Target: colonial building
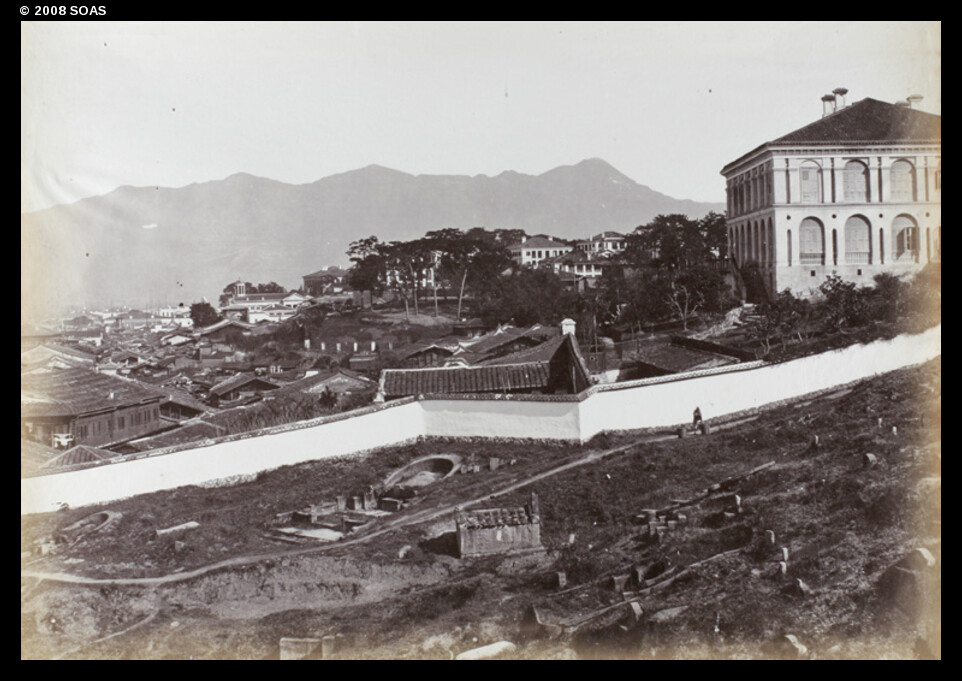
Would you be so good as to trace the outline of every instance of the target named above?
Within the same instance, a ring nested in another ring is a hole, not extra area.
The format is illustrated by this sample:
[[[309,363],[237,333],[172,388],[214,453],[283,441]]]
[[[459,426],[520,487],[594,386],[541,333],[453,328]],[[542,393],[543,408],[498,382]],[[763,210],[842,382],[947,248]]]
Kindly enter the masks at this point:
[[[843,87],[824,97],[822,119],[759,146],[726,165],[721,172],[727,180],[728,241],[737,292],[744,298],[761,298],[788,289],[804,296],[833,274],[858,283],[870,284],[877,273],[888,272],[899,275],[916,271],[928,263],[941,261],[941,116],[917,110],[921,97],[913,96],[908,101],[891,104],[868,98],[845,106]]]
[[[606,231],[599,234],[591,236],[589,239],[577,242],[574,247],[579,251],[596,254],[601,253],[619,253],[624,251],[627,246],[627,239],[625,235],[614,231]]]
[[[345,290],[349,271],[335,266],[329,267],[303,276],[303,290],[310,296],[318,296],[341,293]]]
[[[535,265],[548,258],[553,258],[573,250],[571,246],[544,236],[524,237],[521,243],[509,246],[508,249],[513,260],[520,265]]]

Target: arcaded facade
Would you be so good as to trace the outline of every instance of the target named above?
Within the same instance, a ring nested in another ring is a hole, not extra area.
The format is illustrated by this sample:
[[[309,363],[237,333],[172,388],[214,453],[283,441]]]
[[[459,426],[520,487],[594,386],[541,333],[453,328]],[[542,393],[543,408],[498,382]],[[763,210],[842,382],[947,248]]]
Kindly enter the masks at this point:
[[[877,273],[907,274],[941,258],[941,117],[911,108],[915,101],[890,104],[868,98],[841,108],[829,94],[824,116],[818,121],[760,146],[729,164],[721,171],[727,181],[729,255],[735,270],[736,288],[743,299],[769,295],[788,289],[801,296],[812,292],[831,275],[869,285]]]

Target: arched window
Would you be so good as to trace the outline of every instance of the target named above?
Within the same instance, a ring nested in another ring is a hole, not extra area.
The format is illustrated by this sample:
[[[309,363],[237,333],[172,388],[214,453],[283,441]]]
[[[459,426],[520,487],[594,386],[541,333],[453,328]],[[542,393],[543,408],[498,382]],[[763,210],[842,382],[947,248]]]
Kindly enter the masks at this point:
[[[799,229],[800,247],[799,262],[803,265],[824,265],[824,237],[822,224],[817,220],[813,218],[804,218],[801,223]]]
[[[768,218],[768,228],[767,233],[768,249],[767,260],[770,264],[774,264],[776,260],[776,252],[775,233],[772,218]]]
[[[844,201],[862,203],[869,201],[869,171],[867,166],[863,162],[853,160],[846,163],[844,170]]]
[[[900,262],[918,262],[919,248],[919,232],[917,224],[911,216],[899,215],[893,220],[892,229],[895,241],[894,260]]]
[[[895,202],[907,202],[916,200],[916,193],[915,170],[913,164],[906,160],[901,159],[894,162],[891,167],[890,174],[890,192],[891,200]]]
[[[819,165],[812,161],[805,161],[800,167],[799,171],[800,187],[800,202],[804,204],[814,204],[822,202],[821,193],[821,171]]]
[[[790,268],[792,265],[792,232],[791,229],[787,230],[787,263]]]
[[[850,264],[871,264],[871,228],[867,219],[860,215],[856,215],[848,218],[845,224],[845,263]]]

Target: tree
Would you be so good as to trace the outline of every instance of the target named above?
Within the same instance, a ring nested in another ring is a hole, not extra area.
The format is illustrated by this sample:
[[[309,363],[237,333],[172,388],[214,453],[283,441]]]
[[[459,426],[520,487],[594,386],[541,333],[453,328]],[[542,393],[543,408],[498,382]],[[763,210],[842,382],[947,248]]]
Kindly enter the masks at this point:
[[[379,295],[384,289],[385,273],[385,245],[379,242],[378,238],[374,235],[350,243],[347,254],[354,264],[348,275],[348,284],[354,291],[371,291]]]
[[[511,320],[518,326],[527,326],[537,323],[556,325],[565,317],[574,315],[577,311],[577,295],[565,289],[559,277],[549,270],[521,268],[504,276],[499,276],[487,281],[477,295],[479,315],[488,325]]]
[[[195,328],[199,328],[209,326],[221,320],[221,317],[212,305],[207,302],[194,303],[190,307],[190,315]]]
[[[831,275],[820,285],[819,290],[824,297],[823,306],[825,314],[825,320],[830,328],[836,331],[842,331],[845,326],[863,324],[867,319],[867,299],[866,292],[858,287],[854,282],[846,281],[836,275]]]
[[[657,215],[650,223],[638,227],[632,234],[628,235],[625,257],[630,264],[641,267],[646,266],[674,269],[703,264],[705,260],[711,256],[699,223],[681,214]]]
[[[472,228],[467,234],[455,228],[449,228],[428,232],[425,237],[425,241],[430,249],[439,254],[439,275],[450,282],[455,282],[459,287],[457,318],[461,318],[464,295],[470,277],[474,282],[484,277],[497,276],[511,264],[510,258],[503,243],[493,234],[479,227]]]
[[[747,327],[750,336],[760,342],[766,355],[770,352],[774,341],[778,342],[780,348],[784,348],[788,342],[794,343],[806,341],[814,324],[815,306],[808,300],[795,297],[789,289],[785,289],[776,296],[757,305]]]
[[[706,254],[717,259],[723,259],[727,257],[728,245],[727,220],[723,214],[712,211],[698,221],[698,229],[701,234]]]
[[[276,282],[272,281],[266,284],[259,284],[253,287],[253,290],[248,292],[259,293],[287,293],[287,289]]]

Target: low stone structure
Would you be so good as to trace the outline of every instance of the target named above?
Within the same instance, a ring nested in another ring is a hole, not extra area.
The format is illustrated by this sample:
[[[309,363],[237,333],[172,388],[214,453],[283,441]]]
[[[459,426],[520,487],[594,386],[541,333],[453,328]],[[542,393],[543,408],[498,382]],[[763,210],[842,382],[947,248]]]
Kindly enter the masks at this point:
[[[540,535],[540,513],[537,495],[532,492],[530,502],[522,507],[483,509],[459,513],[456,524],[459,553],[460,557],[484,556],[524,549],[537,549],[542,547]]]

